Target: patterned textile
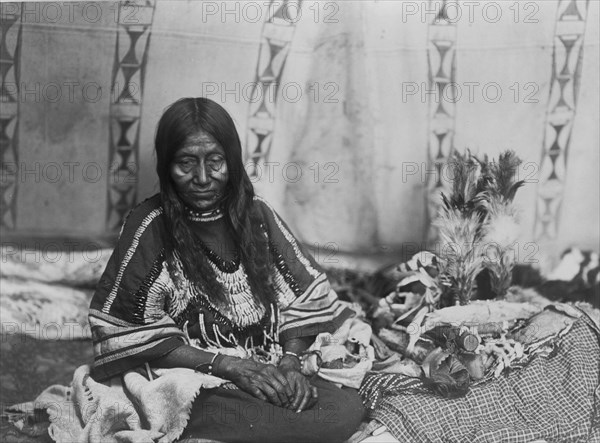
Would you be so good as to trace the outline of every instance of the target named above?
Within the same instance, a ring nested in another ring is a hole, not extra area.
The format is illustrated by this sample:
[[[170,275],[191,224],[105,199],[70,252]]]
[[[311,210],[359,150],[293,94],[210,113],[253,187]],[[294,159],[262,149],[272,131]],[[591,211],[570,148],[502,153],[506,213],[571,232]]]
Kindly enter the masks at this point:
[[[379,393],[381,397],[376,409],[370,412],[370,418],[380,421],[401,441],[414,442],[530,442],[540,438],[550,442],[600,441],[600,418],[598,414],[600,405],[600,330],[588,316],[582,314],[565,336],[558,339],[554,352],[547,356],[538,355],[523,369],[511,372],[507,376],[473,387],[465,397],[454,399],[446,399],[422,392],[419,384],[406,378],[389,376],[388,383],[395,379],[398,386],[390,385],[394,393],[385,392],[381,395],[383,383],[378,385],[381,390],[365,389],[375,384],[371,377],[366,377],[360,392],[364,400]]]
[[[271,315],[252,298],[247,277],[240,263],[234,270],[222,267],[206,253],[218,279],[229,299],[229,304],[217,306],[185,276],[180,263],[170,273],[165,258],[165,242],[166,230],[160,196],[156,195],[134,208],[125,221],[118,243],[110,259],[91,303],[89,316],[94,346],[95,359],[93,375],[96,380],[104,380],[155,359],[186,343],[202,348],[227,348],[248,349],[258,347],[268,348],[273,342],[284,341],[291,337],[310,336],[335,330],[350,313],[339,302],[324,273],[312,258],[299,244],[284,223],[270,206],[260,198],[255,198],[255,209],[261,216],[272,256],[272,274],[278,305]],[[198,324],[200,333],[188,335],[188,323]]]

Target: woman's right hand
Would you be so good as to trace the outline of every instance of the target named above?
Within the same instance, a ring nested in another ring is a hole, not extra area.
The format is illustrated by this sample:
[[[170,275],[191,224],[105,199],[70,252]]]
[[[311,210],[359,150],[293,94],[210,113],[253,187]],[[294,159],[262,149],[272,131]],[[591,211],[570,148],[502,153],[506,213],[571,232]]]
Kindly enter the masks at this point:
[[[264,364],[251,360],[228,356],[223,356],[213,370],[213,374],[219,377],[229,380],[242,390],[258,398],[276,405],[280,407],[290,407],[294,394],[286,378],[275,366],[268,364]]]

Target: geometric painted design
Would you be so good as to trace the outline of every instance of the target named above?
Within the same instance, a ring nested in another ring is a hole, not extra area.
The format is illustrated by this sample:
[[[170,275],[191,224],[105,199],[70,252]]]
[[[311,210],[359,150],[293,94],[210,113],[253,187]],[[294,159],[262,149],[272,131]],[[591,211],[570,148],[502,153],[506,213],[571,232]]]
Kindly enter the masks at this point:
[[[109,231],[119,230],[129,209],[135,204],[137,197],[138,167],[140,124],[144,86],[144,77],[155,5],[155,0],[132,2],[119,2],[116,45],[112,76],[109,116],[109,151],[108,202],[106,225]],[[135,4],[135,20],[131,20],[132,4]]]
[[[0,88],[0,175],[0,227],[11,230],[16,228],[16,203],[18,187],[19,162],[18,151],[20,63],[20,55],[22,43],[22,9],[20,3],[6,3],[2,5],[0,19],[0,75],[1,79]]]
[[[455,130],[455,114],[456,106],[453,95],[455,91],[453,86],[456,78],[456,50],[457,30],[456,21],[449,19],[446,15],[447,9],[446,5],[447,0],[441,2],[429,0],[429,9],[438,11],[434,19],[428,24],[428,45],[427,49],[428,71],[428,96],[429,103],[427,148],[428,152],[428,170],[426,176],[426,210],[427,242],[432,245],[438,238],[438,229],[432,223],[438,213],[441,203],[441,192],[447,193],[451,186],[447,178],[452,176],[444,170],[448,165],[448,161],[452,153]]]
[[[536,212],[534,224],[534,239],[539,240],[551,240],[557,238],[559,231],[559,221],[565,184],[568,153],[577,104],[583,55],[583,45],[589,0],[560,0],[558,4],[555,28],[550,88],[545,121],[539,179],[536,198]]]
[[[271,14],[266,19],[263,25],[257,65],[253,87],[249,102],[248,121],[246,135],[246,169],[250,177],[257,177],[257,164],[268,160],[271,147],[275,122],[275,110],[281,78],[294,34],[296,24],[301,13],[301,0],[287,0],[279,1],[271,0],[268,10]]]

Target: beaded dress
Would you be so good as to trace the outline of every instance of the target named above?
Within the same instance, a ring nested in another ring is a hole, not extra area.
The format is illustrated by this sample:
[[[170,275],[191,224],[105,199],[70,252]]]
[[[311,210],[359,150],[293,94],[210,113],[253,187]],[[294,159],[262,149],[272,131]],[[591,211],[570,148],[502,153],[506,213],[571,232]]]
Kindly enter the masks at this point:
[[[292,337],[313,336],[321,332],[333,332],[352,312],[344,308],[331,288],[324,272],[297,240],[270,205],[261,198],[255,197],[254,204],[262,220],[261,225],[268,240],[271,257],[271,279],[278,303],[269,310],[253,297],[244,266],[239,260],[225,261],[204,244],[203,250],[226,297],[227,303],[216,304],[186,277],[180,263],[175,263],[175,268],[167,266],[165,255],[166,228],[160,198],[158,194],[132,209],[125,222],[117,244],[91,302],[89,318],[91,326],[95,358],[92,374],[96,380],[106,379],[153,360],[185,344],[204,349],[233,348],[252,349],[263,347],[266,351],[273,343],[280,343]]]

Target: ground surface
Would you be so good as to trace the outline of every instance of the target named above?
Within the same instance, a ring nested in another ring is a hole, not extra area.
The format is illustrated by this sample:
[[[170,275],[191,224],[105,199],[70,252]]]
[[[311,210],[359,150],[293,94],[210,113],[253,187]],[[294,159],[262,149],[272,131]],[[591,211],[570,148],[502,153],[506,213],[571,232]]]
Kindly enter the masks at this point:
[[[38,340],[25,336],[0,336],[0,394],[1,410],[16,403],[33,400],[48,386],[54,384],[67,385],[71,382],[74,370],[82,364],[89,363],[93,360],[93,352],[91,340],[60,341]],[[0,425],[0,442],[48,441],[48,437],[35,439],[28,438],[16,432],[12,426],[3,418]]]

